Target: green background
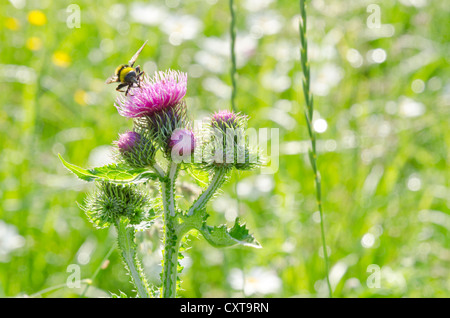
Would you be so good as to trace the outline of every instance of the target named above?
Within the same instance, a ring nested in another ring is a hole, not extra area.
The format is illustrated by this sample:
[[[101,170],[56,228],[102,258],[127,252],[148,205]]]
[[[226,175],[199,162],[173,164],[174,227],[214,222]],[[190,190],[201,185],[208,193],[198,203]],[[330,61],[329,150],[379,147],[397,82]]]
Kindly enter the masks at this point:
[[[13,1],[0,3],[0,296],[79,297],[85,288],[68,288],[65,283],[73,272],[67,270],[70,264],[79,265],[81,279],[89,279],[100,269],[85,295],[100,298],[121,291],[133,296],[133,291],[116,249],[105,264],[103,260],[115,242],[114,230],[95,230],[75,202],[82,202],[92,185],[79,181],[62,166],[56,154],[79,166],[90,167],[103,163],[116,136],[132,127],[132,123],[118,114],[114,106],[115,86],[103,84],[118,64],[126,63],[146,39],[150,41],[137,61],[148,74],[171,68],[188,73],[187,102],[192,119],[201,119],[213,111],[230,108],[229,10],[227,1],[159,1],[145,2],[79,1],[80,28],[69,28],[77,13],[70,10],[72,1]],[[450,297],[450,173],[448,164],[450,159],[449,6],[443,1],[412,0],[392,1],[314,1],[308,6],[308,34],[316,118],[327,121],[326,131],[318,133],[319,167],[322,178],[324,221],[330,260],[330,275],[335,297]],[[238,78],[237,109],[250,116],[251,128],[279,128],[279,167],[275,174],[261,174],[257,171],[236,174],[210,206],[211,224],[226,222],[230,225],[238,214],[264,248],[212,249],[202,237],[190,235],[191,248],[185,254],[180,297],[327,297],[312,170],[307,157],[308,137],[303,112],[298,27],[299,7],[297,1],[236,1]],[[158,226],[140,235],[142,257],[150,280],[157,283],[160,267]],[[189,186],[183,182],[183,195],[188,196]],[[381,24],[373,26],[378,10]],[[371,285],[380,276],[379,287]]]

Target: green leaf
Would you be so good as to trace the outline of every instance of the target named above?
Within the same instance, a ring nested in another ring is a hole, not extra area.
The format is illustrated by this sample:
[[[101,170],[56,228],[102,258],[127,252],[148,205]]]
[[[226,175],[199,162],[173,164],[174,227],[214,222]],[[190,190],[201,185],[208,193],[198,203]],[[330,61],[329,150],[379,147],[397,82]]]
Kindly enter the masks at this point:
[[[214,227],[204,224],[200,231],[204,237],[212,246],[217,247],[228,247],[236,245],[241,245],[248,246],[256,248],[261,248],[261,245],[256,240],[249,232],[244,223],[243,225],[239,224],[239,218],[237,218],[233,227],[229,229],[224,225],[216,226]]]
[[[85,169],[69,163],[63,159],[61,155],[58,154],[59,158],[66,168],[75,174],[79,179],[89,182],[97,180],[98,181],[103,180],[115,183],[128,183],[141,182],[150,179],[154,180],[158,178],[158,177],[155,173],[151,172],[144,168],[131,168],[125,165],[121,164],[112,164],[100,167],[89,169]]]

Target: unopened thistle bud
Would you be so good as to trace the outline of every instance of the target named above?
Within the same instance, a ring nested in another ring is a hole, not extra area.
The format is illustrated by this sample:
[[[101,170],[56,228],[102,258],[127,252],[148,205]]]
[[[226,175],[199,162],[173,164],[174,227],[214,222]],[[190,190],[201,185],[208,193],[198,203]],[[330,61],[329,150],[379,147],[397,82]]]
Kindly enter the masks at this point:
[[[261,164],[257,152],[251,149],[246,133],[247,121],[247,116],[241,114],[223,110],[213,114],[211,118],[209,139],[204,143],[203,156],[203,168],[208,170],[225,169],[230,169],[235,168],[239,170],[249,170]]]
[[[168,145],[171,152],[171,157],[174,162],[188,161],[186,160],[190,158],[194,151],[196,145],[194,133],[190,130],[186,129],[176,129],[172,134]]]
[[[141,136],[137,132],[131,131],[129,131],[119,136],[119,140],[117,141],[117,145],[121,153],[126,153],[132,151],[138,145],[141,140]]]
[[[156,151],[155,147],[151,139],[146,136],[146,134],[141,134],[135,131],[129,131],[125,133],[120,135],[119,139],[116,143],[118,149],[119,155],[119,159],[121,159],[127,164],[132,167],[137,168],[141,168],[150,166],[154,162],[154,158]]]
[[[174,132],[177,130],[184,129],[190,126],[186,113],[186,105],[184,100],[176,105],[163,111],[155,113],[152,116],[141,118],[135,121],[135,125],[141,129],[149,132],[152,138],[166,156],[170,156],[171,150],[169,145]]]
[[[86,200],[82,208],[86,213],[90,221],[98,228],[105,228],[118,221],[122,218],[127,219],[130,224],[138,224],[145,220],[147,211],[149,210],[150,201],[148,197],[138,189],[136,185],[124,185],[105,182],[99,182],[96,189]]]

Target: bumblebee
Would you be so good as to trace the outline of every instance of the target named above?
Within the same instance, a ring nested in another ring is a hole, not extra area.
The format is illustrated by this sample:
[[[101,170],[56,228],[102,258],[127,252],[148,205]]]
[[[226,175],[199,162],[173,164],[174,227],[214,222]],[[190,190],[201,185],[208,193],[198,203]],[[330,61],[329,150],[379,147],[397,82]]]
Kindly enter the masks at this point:
[[[133,67],[139,55],[147,43],[149,41],[145,41],[145,42],[142,46],[129,61],[128,64],[123,64],[118,66],[115,71],[114,75],[113,75],[106,80],[106,84],[115,83],[121,83],[117,86],[116,91],[123,92],[127,95],[129,91],[135,84],[140,87],[141,78],[144,73],[141,69],[139,65],[134,68]],[[127,87],[125,91],[123,89]]]

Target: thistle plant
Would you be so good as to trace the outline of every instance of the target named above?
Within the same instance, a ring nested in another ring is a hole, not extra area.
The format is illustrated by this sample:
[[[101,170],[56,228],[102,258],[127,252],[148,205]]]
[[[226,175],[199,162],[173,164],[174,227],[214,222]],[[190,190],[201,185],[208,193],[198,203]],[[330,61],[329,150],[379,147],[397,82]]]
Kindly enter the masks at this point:
[[[184,238],[190,231],[196,230],[214,247],[229,247],[239,244],[259,248],[259,244],[237,217],[232,227],[224,225],[212,226],[207,221],[209,215],[207,204],[217,193],[233,170],[250,170],[258,167],[262,162],[257,148],[251,146],[244,133],[248,123],[248,116],[230,111],[220,111],[211,115],[208,121],[198,129],[194,130],[192,121],[188,116],[188,108],[185,101],[187,78],[185,73],[169,70],[165,72],[156,72],[152,78],[145,76],[140,87],[132,88],[127,96],[119,95],[114,103],[119,114],[133,121],[132,129],[122,134],[113,142],[115,163],[100,167],[85,169],[69,163],[60,156],[62,163],[81,180],[97,183],[96,189],[81,206],[88,218],[96,228],[116,227],[118,246],[138,297],[175,297],[179,288],[181,267],[179,262]],[[135,237],[136,231],[156,225],[154,220],[162,218],[162,272],[159,286],[150,286],[140,262]],[[187,209],[180,209],[176,195],[177,179],[182,172],[192,170],[208,176],[208,184]],[[148,186],[151,182],[159,185],[159,195],[152,195]]]

